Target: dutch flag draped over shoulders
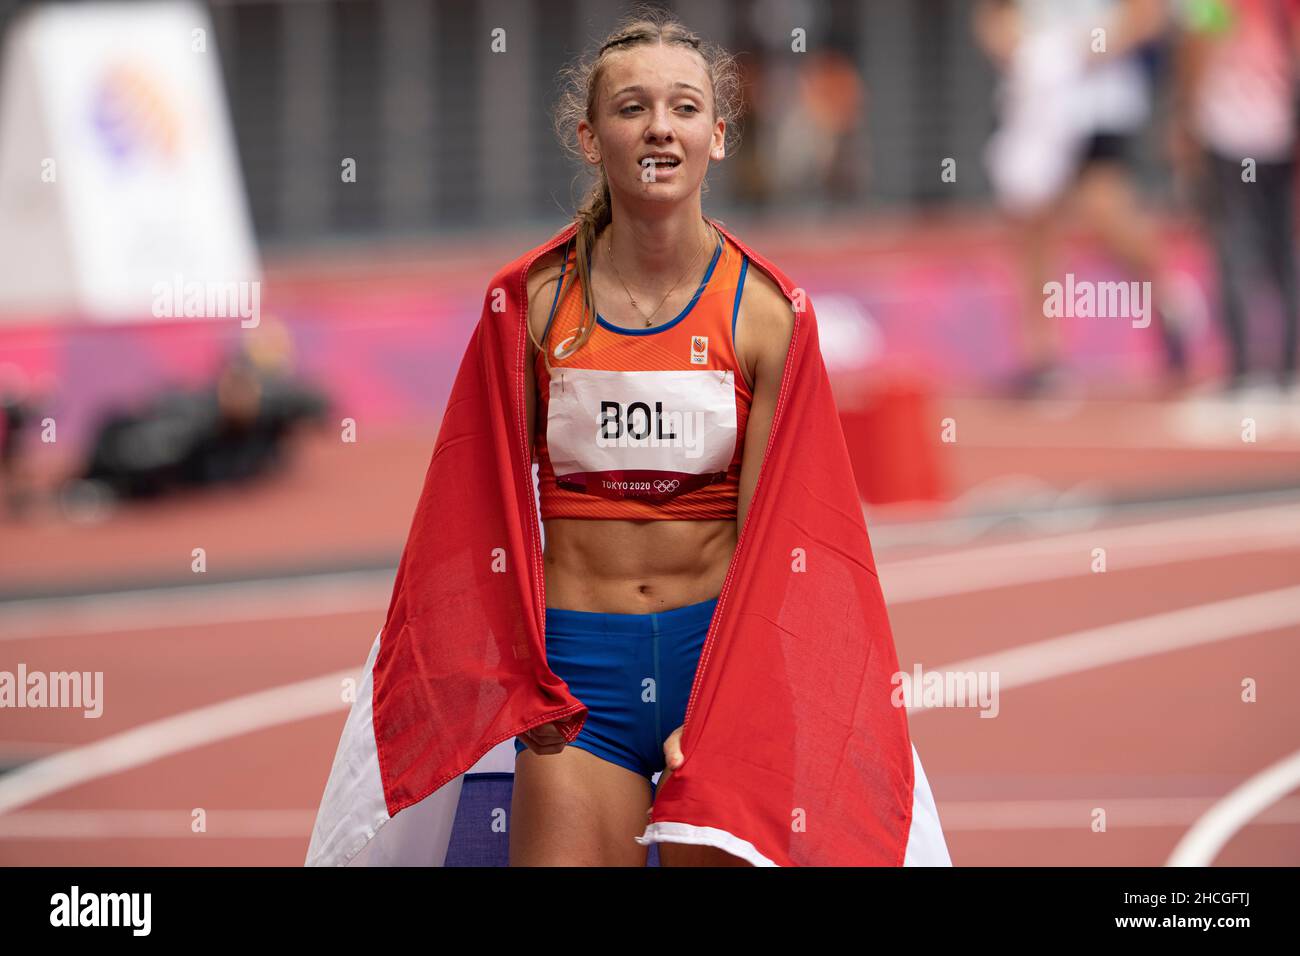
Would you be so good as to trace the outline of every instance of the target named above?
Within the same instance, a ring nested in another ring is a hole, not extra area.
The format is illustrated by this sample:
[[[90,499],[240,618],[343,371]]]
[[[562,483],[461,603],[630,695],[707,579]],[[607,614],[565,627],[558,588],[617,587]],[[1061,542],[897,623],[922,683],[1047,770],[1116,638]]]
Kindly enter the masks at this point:
[[[684,762],[657,793],[641,843],[680,842],[717,846],[756,865],[951,865],[933,798],[908,732],[906,712],[890,699],[897,658],[856,487],[818,342],[812,303],[778,269],[713,222],[777,283],[794,307],[795,326],[762,470],[706,639],[681,739]],[[386,620],[372,646],[328,779],[307,854],[306,865],[506,865],[515,737],[526,729],[555,721],[570,742],[579,734],[588,710],[547,666],[544,647],[545,600],[540,530],[525,419],[526,277],[532,262],[575,235],[573,223],[496,274],[453,385],[399,568]]]

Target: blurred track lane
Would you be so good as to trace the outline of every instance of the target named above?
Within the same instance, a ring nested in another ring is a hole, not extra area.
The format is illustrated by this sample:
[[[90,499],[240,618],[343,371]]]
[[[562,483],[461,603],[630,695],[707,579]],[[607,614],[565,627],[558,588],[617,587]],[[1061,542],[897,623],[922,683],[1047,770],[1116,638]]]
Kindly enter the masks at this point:
[[[202,738],[182,735],[154,756],[137,747],[130,760],[0,815],[0,863],[301,864],[308,839],[289,815],[315,812],[346,714],[337,683],[362,665],[382,617],[436,428],[376,438],[365,453],[322,439],[282,481],[120,514],[101,524],[6,526],[0,576],[9,595],[41,598],[0,603],[0,634],[11,623],[17,636],[0,641],[0,668],[103,670],[106,710],[97,721],[64,711],[7,711],[0,727],[0,766],[30,765],[49,752],[150,738],[147,728],[190,726],[185,714],[232,714],[226,732],[205,719]],[[1243,599],[1300,585],[1299,491],[1277,490],[1300,474],[1300,454],[1192,447],[1164,450],[979,447],[987,409],[955,402],[964,442],[947,448],[959,511],[916,524],[867,511],[902,668],[1004,656],[1072,633],[1122,633],[1132,622]],[[1300,680],[1294,625],[1041,678],[1006,691],[997,720],[967,709],[928,709],[910,723],[931,779],[957,865],[1161,865],[1201,811],[1300,745],[1300,701],[1278,690]],[[1230,837],[1216,864],[1281,865],[1300,863],[1300,826],[1286,821],[1287,799]],[[335,695],[315,716],[294,717],[274,703],[282,688],[319,681]],[[140,831],[172,825],[145,815],[204,808],[214,823],[206,834],[141,836]],[[1108,807],[1109,832],[1095,833],[1069,815],[1081,805]],[[1100,424],[1087,410],[1076,421],[1057,409],[1047,427],[1085,435]],[[239,699],[267,701],[275,727],[222,707]],[[212,584],[196,586],[189,549],[206,546]],[[1259,681],[1258,703],[1241,702],[1241,680]],[[1107,572],[1090,571],[1093,547],[1107,547]],[[1213,493],[1201,499],[1171,500],[1182,489]],[[115,825],[134,827],[135,837],[112,834]],[[23,821],[45,830],[18,837]]]
[[[954,861],[960,864],[1163,862],[1192,821],[1187,800],[1207,808],[1226,791],[1178,781],[1182,767],[1219,768],[1218,779],[1239,780],[1258,770],[1257,760],[1293,740],[1300,723],[1300,703],[1277,712],[1277,701],[1257,711],[1235,701],[1237,678],[1223,679],[1223,662],[1232,662],[1231,673],[1254,673],[1273,686],[1297,676],[1293,648],[1300,626],[1256,633],[1246,621],[1211,644],[1173,651],[1177,636],[1155,657],[1100,665],[1086,655],[1007,694],[998,720],[985,720],[969,710],[928,710],[912,716],[913,736],[929,762],[943,768],[931,774],[942,818],[949,793],[957,816],[949,832]],[[194,627],[183,646],[205,649],[206,685],[250,694],[237,709],[218,699],[197,723],[186,717],[180,697],[160,726],[203,727],[203,739],[181,736],[172,743],[135,717],[119,714],[117,740],[86,740],[118,755],[102,764],[109,776],[62,777],[66,785],[16,809],[20,813],[81,810],[138,811],[170,804],[158,795],[176,790],[193,795],[193,806],[258,809],[250,795],[272,789],[278,794],[269,809],[301,810],[317,801],[345,713],[337,689],[363,658],[373,634],[361,633],[356,614],[331,637],[299,637],[296,647],[313,646],[319,653],[269,668],[249,665],[284,641],[283,621],[240,628],[238,646],[223,650],[230,628]],[[1059,635],[1064,620],[1122,633],[1145,615],[1194,614],[1198,604],[1260,600],[1259,592],[1295,587],[1297,555],[1258,552],[1180,560],[1175,553],[1139,569],[998,587],[996,602],[979,592],[902,601],[891,611],[902,669],[920,661],[951,660],[953,669],[968,669],[969,651],[984,648],[994,661],[1034,650],[1025,644]],[[44,855],[87,862],[221,862],[235,845],[247,862],[300,864],[306,839],[229,833],[204,847],[189,839],[116,840],[111,833],[80,843],[74,832],[61,839],[47,831],[42,835],[0,837],[0,860],[33,861]],[[327,651],[347,668],[297,685],[324,688],[335,696],[329,707],[312,697],[316,717],[284,711],[280,685],[268,682],[275,671],[301,674]],[[1006,807],[1034,791],[1031,781],[1065,775],[1078,788],[1080,770],[1097,773],[1112,772],[1093,792],[1066,794],[1013,827]],[[1226,860],[1254,841],[1254,829],[1267,826],[1275,838],[1249,862],[1278,862],[1300,847],[1300,828],[1283,815],[1249,824],[1224,852]],[[1071,835],[1066,803],[1109,807],[1112,839],[1081,845]],[[115,637],[109,645],[124,661],[148,661],[147,644],[176,646],[177,634],[163,630]],[[49,666],[92,637],[71,636],[29,642],[32,650],[46,649],[30,666]],[[276,763],[280,748],[291,747],[301,765],[314,767],[319,780],[288,780]],[[973,772],[992,782],[1007,777],[998,799],[971,800],[961,795]],[[258,727],[247,700],[264,701],[276,710],[278,727]],[[1217,683],[1222,704],[1212,709],[1194,702]],[[1219,514],[1196,517],[1201,528],[1230,527]],[[995,852],[982,838],[991,828],[1004,835]],[[1135,774],[1171,781],[1156,793]],[[926,623],[935,620],[964,622],[960,632]],[[211,717],[220,713],[231,715],[227,734]],[[1043,833],[1059,855],[1044,858]],[[930,555],[930,560],[958,559],[960,551]],[[251,783],[249,768],[261,766],[266,775]],[[152,756],[138,745],[143,741],[163,748]],[[206,768],[196,777],[193,760],[201,754]],[[1115,774],[1126,774],[1132,782],[1117,789]],[[129,698],[142,704],[158,699],[137,693]],[[1159,712],[1135,720],[1145,706]],[[1065,705],[1062,693],[1085,709]],[[1097,733],[1110,742],[1097,750]]]

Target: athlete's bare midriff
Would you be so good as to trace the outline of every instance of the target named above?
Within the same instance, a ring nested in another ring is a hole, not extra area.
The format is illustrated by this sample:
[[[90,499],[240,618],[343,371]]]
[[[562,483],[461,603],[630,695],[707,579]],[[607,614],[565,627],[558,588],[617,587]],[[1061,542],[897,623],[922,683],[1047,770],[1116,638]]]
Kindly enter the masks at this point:
[[[611,520],[607,519],[551,518],[544,521],[544,570],[547,607],[593,612],[637,614],[669,610],[709,600],[719,595],[738,541],[739,517],[712,519]],[[530,321],[537,338],[542,334],[555,288],[553,284],[542,294],[545,278],[559,275],[561,252],[554,251],[540,258],[529,275]],[[527,367],[529,438],[533,441],[536,429],[537,387],[533,367],[536,352],[530,342]],[[765,291],[770,308],[773,301],[788,312],[788,304],[774,285],[759,291],[758,282],[771,282],[751,273],[747,302],[741,306],[742,317],[754,306],[748,303],[760,291]],[[635,325],[632,315],[620,316],[620,306],[612,289],[605,289],[603,299],[612,303],[608,311],[615,324]],[[692,291],[689,287],[667,300],[662,310],[669,315],[684,306]],[[754,359],[738,346],[747,381],[754,381]],[[756,446],[761,449],[767,440],[765,427],[757,436]],[[753,474],[742,474],[742,495]],[[789,332],[779,343],[782,362]],[[770,423],[770,409],[758,418]]]
[[[554,518],[545,522],[544,566],[547,607],[608,613],[635,614],[668,610],[704,601],[718,596],[737,542],[737,527],[735,519],[699,520],[618,520]]]

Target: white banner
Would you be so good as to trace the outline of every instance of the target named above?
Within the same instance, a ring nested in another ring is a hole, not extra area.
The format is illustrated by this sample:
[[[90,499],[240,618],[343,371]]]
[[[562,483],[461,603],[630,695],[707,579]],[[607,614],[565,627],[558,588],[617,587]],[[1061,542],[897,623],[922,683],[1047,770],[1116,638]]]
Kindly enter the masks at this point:
[[[227,302],[229,294],[210,296],[206,290],[235,288],[249,302],[260,271],[222,86],[214,32],[205,7],[188,2],[41,5],[25,9],[11,24],[3,54],[3,82],[0,86],[0,318],[20,312],[51,317],[125,321],[195,315],[184,303]]]

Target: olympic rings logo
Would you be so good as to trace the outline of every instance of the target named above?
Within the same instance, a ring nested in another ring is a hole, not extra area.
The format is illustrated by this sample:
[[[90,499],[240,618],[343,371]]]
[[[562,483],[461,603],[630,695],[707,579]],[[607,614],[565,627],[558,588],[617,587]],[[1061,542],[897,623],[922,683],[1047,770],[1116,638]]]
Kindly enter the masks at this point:
[[[675,479],[669,480],[661,480],[653,481],[653,487],[656,492],[661,493],[668,493],[676,490],[680,486],[680,481]]]

